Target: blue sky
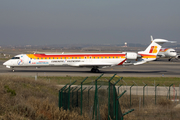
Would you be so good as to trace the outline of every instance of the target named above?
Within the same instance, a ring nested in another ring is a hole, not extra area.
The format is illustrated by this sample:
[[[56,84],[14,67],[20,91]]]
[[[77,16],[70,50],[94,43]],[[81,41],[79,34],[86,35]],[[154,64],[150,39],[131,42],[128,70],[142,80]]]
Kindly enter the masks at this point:
[[[106,0],[93,0],[89,1],[81,0],[72,0],[74,1],[66,0],[6,0],[0,0],[0,44],[5,45],[25,45],[29,44],[33,45],[70,44],[117,44],[126,42],[129,43],[137,43],[150,44],[150,35],[153,35],[154,38],[161,38],[176,41],[180,44],[180,13],[179,15],[180,7],[180,0],[152,0],[148,1],[142,0],[116,0],[112,1]]]

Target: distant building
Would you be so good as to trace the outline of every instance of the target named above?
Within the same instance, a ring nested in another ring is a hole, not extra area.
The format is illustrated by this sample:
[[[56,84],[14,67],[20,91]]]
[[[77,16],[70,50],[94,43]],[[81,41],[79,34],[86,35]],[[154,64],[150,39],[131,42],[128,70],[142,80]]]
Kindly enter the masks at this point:
[[[31,45],[26,45],[26,47],[31,47]]]
[[[127,41],[126,43],[125,41],[124,46],[121,47],[127,47]]]

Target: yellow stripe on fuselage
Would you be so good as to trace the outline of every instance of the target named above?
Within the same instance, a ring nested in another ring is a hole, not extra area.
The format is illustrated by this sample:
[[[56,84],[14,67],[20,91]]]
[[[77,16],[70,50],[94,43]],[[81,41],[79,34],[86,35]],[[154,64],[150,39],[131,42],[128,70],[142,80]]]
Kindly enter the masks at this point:
[[[72,55],[46,55],[42,54],[44,55],[38,54],[26,54],[29,58],[34,59],[125,59],[126,57],[122,55],[119,56],[118,54],[113,56],[112,55],[106,56],[101,56],[103,55],[99,56],[95,55],[96,56],[90,55],[92,56],[84,55],[79,55],[81,56],[75,55],[70,56]],[[71,56],[76,56],[74,57]]]

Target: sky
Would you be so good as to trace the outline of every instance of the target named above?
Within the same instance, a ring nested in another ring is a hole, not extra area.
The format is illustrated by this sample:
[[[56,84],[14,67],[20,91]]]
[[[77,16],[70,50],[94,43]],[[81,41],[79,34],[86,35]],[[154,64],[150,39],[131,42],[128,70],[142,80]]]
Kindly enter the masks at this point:
[[[54,44],[58,45],[63,44],[101,44],[105,45],[112,44],[121,44],[125,42],[130,43],[136,43],[149,44],[151,35],[155,38],[161,38],[176,41],[180,44],[180,0],[112,0],[114,1],[106,0],[38,0],[0,0],[0,45],[50,45]]]

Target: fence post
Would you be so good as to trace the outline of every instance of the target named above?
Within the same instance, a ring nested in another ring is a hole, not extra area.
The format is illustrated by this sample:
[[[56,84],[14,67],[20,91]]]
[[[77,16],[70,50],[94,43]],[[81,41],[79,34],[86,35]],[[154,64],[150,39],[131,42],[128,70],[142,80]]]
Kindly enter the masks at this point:
[[[114,78],[116,74],[115,74],[110,78],[109,82],[109,86],[108,89],[109,87],[108,98],[108,120],[110,120],[110,88],[111,82],[110,81]]]
[[[69,85],[68,98],[68,111],[70,108],[70,91],[73,89],[70,88],[72,84],[73,85],[77,80],[74,81],[74,82]]]
[[[118,120],[118,115],[119,111],[118,106],[118,101],[121,96],[127,91],[125,90],[122,94],[117,97],[116,108],[116,120]],[[123,116],[121,116],[121,120],[123,120]]]
[[[131,88],[135,85],[133,84],[130,88],[130,108],[131,106]]]
[[[97,98],[97,91],[98,93],[97,86],[97,80],[101,77],[102,77],[104,73],[100,75],[95,81],[95,92],[94,103],[93,116],[94,119],[94,111],[95,111],[95,120],[97,120],[97,105],[98,105],[97,101],[98,103]],[[94,109],[95,109],[95,110],[94,110]]]
[[[155,106],[156,104],[156,89],[158,85],[159,87],[159,85],[158,83],[155,87]]]
[[[165,99],[168,99],[168,95],[169,91],[167,87],[163,84],[164,86],[167,90],[167,98]]]
[[[83,94],[82,86],[83,82],[89,77],[86,77],[81,83],[81,116],[82,114],[82,102],[83,98],[82,94]]]
[[[122,80],[123,77],[122,77],[116,81],[117,82],[113,84],[113,104],[114,112],[113,110],[114,116],[115,118],[116,116],[116,89],[115,85],[121,80]]]
[[[143,108],[144,106],[144,90],[147,85],[146,83],[143,88]]]
[[[169,87],[169,100],[170,98],[170,88],[173,84],[172,83]]]
[[[173,88],[176,93],[174,97],[174,100],[176,104],[177,98],[177,90],[175,89],[175,85]]]
[[[67,87],[68,84],[67,83],[64,87],[59,90],[59,110],[62,106],[62,101],[63,97],[62,94],[63,90]]]

